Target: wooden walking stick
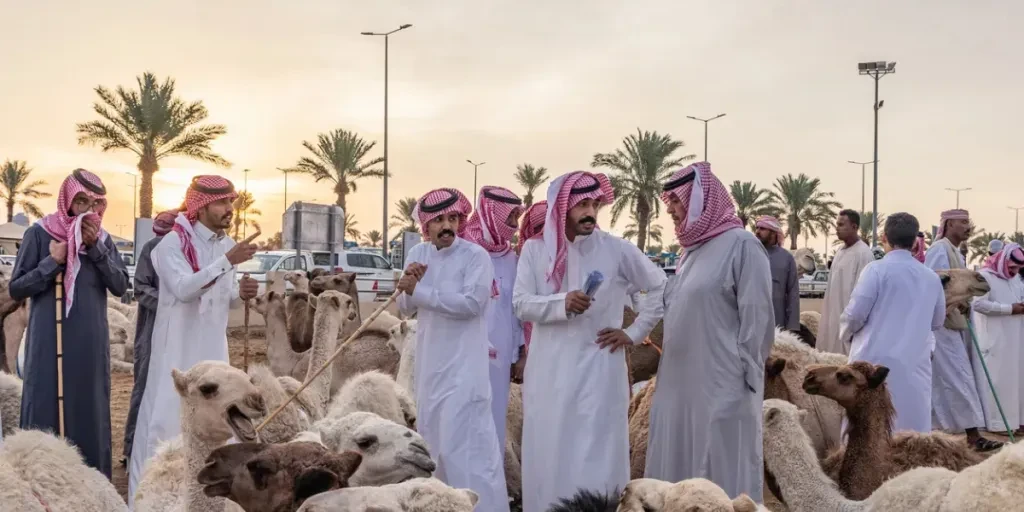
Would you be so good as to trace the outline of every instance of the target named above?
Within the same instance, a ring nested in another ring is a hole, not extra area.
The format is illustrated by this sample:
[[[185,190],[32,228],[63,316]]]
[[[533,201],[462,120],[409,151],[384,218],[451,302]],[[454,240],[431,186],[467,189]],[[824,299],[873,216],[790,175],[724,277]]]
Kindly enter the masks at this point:
[[[55,299],[56,309],[56,353],[57,375],[57,391],[59,434],[61,438],[65,438],[64,403],[63,380],[63,358],[62,327],[64,316],[63,272],[57,274],[56,279]]]
[[[357,338],[382,312],[396,300],[401,292],[403,291],[396,289],[394,293],[360,325],[360,327],[349,336],[336,350],[320,368],[312,376],[308,376],[301,386],[296,390],[295,394],[291,396],[256,427],[256,432],[259,432],[294,400],[303,390],[326,370],[341,353],[345,346]]]

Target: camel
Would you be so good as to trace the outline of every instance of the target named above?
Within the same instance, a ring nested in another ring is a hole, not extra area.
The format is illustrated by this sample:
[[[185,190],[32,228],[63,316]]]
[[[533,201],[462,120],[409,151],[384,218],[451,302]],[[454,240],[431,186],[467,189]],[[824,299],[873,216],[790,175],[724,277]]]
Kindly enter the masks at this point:
[[[22,391],[23,384],[22,380],[11,374],[0,371],[0,433],[4,437],[11,435],[19,428]]]
[[[399,365],[396,376],[396,381],[408,391],[411,396],[415,397],[416,393],[414,374],[416,347],[416,334],[417,320],[403,320],[398,324],[390,329],[388,345],[400,354]]]
[[[312,430],[318,433],[326,447],[337,454],[352,450],[362,456],[362,461],[356,471],[348,478],[351,486],[374,486],[401,482],[411,478],[430,478],[437,466],[431,458],[425,440],[417,433],[409,428],[383,418],[371,412],[355,412],[342,417],[329,416],[315,423]]]
[[[812,335],[816,338],[818,333],[821,315],[818,311],[800,311],[800,320],[801,326],[805,327],[810,333]]]
[[[309,293],[309,287],[310,279],[307,273],[300,270],[286,271],[282,278],[287,282],[293,284],[293,293]]]
[[[247,374],[221,361],[201,361],[185,372],[175,369],[171,373],[175,387],[181,398],[181,436],[161,445],[156,454],[147,464],[134,499],[134,510],[138,512],[159,512],[175,510],[214,512],[225,510],[226,502],[223,498],[206,496],[196,478],[210,453],[233,437],[241,441],[255,441],[258,437],[252,420],[268,413],[262,396]]]
[[[267,344],[267,357],[270,369],[277,376],[290,376],[300,381],[304,379],[307,372],[307,366],[300,364],[303,354],[292,349],[289,340],[287,330],[287,314],[284,296],[280,293],[270,290],[256,297],[253,302],[255,310],[264,317],[265,337]]]
[[[851,499],[866,499],[889,478],[917,467],[943,467],[957,472],[981,462],[986,458],[953,436],[940,432],[925,433],[901,432],[894,435],[892,431],[896,413],[885,380],[889,372],[888,368],[861,361],[838,366],[815,365],[808,368],[803,387],[809,394],[827,397],[835,401],[845,409],[848,420],[847,444],[830,454],[821,464],[825,472],[837,482],[841,491]]]
[[[343,417],[350,413],[359,411],[372,412],[386,419],[411,428],[415,428],[416,412],[415,404],[409,393],[390,376],[375,370],[371,370],[355,376],[347,381],[331,401],[327,416]]]
[[[339,454],[332,453],[320,444],[307,442],[296,442],[283,444],[242,443],[223,446],[213,451],[206,461],[206,465],[198,474],[197,481],[204,486],[204,493],[211,497],[222,497],[238,504],[247,512],[294,512],[311,496],[332,490],[347,487],[349,476],[354,473],[362,458],[358,453],[350,452]]]
[[[946,318],[944,324],[946,328],[962,331],[967,329],[967,318],[973,298],[982,296],[990,291],[990,287],[985,279],[977,272],[965,269],[951,269],[938,271],[943,287],[946,301]]]
[[[791,252],[799,271],[803,274],[812,274],[817,268],[817,263],[814,258],[814,251],[809,248],[802,248]]]
[[[5,363],[9,372],[16,373],[18,366],[19,349],[21,345],[27,329],[29,314],[29,310],[31,301],[28,299],[19,303],[8,303],[8,305],[15,308],[4,315],[0,311],[0,317],[3,317],[4,354],[6,359]]]
[[[674,483],[651,479],[638,479],[630,481],[624,489],[619,499],[617,512],[645,512],[650,510],[680,512],[755,512],[768,509],[760,507],[745,493],[732,500],[717,484],[702,478],[693,478]]]
[[[455,489],[434,478],[417,478],[405,482],[375,487],[351,487],[319,494],[309,499],[299,508],[299,512],[333,512],[337,511],[356,512],[414,511],[419,512],[473,512],[479,498],[474,491],[467,489]]]

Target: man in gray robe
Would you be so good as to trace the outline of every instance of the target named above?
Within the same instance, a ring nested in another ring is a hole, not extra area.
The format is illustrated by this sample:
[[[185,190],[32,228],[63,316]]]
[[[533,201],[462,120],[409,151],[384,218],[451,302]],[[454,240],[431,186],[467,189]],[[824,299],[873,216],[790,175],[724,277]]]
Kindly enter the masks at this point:
[[[58,405],[58,371],[63,373],[63,422],[66,439],[77,447],[87,464],[111,478],[110,379],[109,335],[106,310],[108,291],[118,297],[125,293],[128,283],[127,271],[111,237],[100,226],[106,208],[105,189],[99,177],[79,168],[63,182],[58,196],[57,211],[41,219],[25,231],[9,289],[10,294],[15,300],[31,299],[26,341],[25,375],[21,408],[20,428],[60,432]],[[62,324],[63,358],[57,358],[57,308],[61,308],[64,320]],[[63,274],[63,303],[56,303],[55,282],[57,274]]]
[[[713,481],[731,497],[745,493],[760,503],[763,485],[762,416],[764,365],[774,339],[775,322],[771,297],[772,288],[767,254],[762,244],[740,223],[728,192],[704,161],[676,172],[664,186],[662,198],[676,225],[676,236],[686,251],[671,289],[666,291],[667,312],[664,316],[664,350],[651,410],[645,477],[671,482],[700,477]]]
[[[800,332],[800,318],[799,275],[793,255],[779,245],[785,238],[780,223],[775,217],[764,215],[758,218],[755,224],[755,233],[766,249],[770,265],[772,282],[772,300],[776,326],[796,333]]]
[[[123,453],[125,465],[127,460],[130,460],[139,408],[146,385],[151,348],[152,335],[155,322],[159,296],[159,280],[152,263],[151,254],[153,249],[173,227],[177,212],[172,210],[159,213],[153,223],[154,238],[148,241],[141,249],[134,278],[136,298],[138,302],[136,333],[134,343],[134,366],[133,371],[134,383],[130,400],[130,406],[126,421]]]

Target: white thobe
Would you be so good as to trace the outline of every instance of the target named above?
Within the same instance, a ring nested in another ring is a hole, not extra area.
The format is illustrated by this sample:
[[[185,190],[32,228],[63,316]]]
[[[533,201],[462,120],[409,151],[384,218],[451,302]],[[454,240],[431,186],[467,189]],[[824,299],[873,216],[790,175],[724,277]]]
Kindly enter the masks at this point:
[[[698,245],[689,247],[666,297],[664,351],[652,404],[644,476],[670,482],[693,478],[705,478],[712,481],[733,497],[744,492],[760,503],[763,489],[762,417],[764,365],[774,339],[775,325],[769,257],[762,243],[750,232],[736,227]]]
[[[424,242],[412,247],[406,259],[406,267],[414,262],[426,265],[427,271],[416,286],[412,296],[402,293],[397,300],[402,313],[406,315],[417,313],[418,324],[416,346],[415,375],[417,399],[417,429],[424,438],[437,465],[434,476],[453,487],[471,489],[479,495],[478,511],[509,511],[508,497],[503,468],[503,448],[499,444],[492,413],[486,319],[491,297],[493,274],[491,260],[487,252],[476,244],[457,237],[451,246],[439,250],[432,243]]]
[[[932,428],[957,433],[969,428],[977,428],[982,426],[983,416],[981,403],[969,353],[974,351],[968,348],[971,344],[968,332],[948,329],[943,326],[934,332],[935,355],[932,364],[933,369],[932,382]],[[966,264],[959,250],[943,237],[937,241],[927,250],[925,265],[935,271],[953,268],[966,268]],[[958,259],[951,266],[949,256],[951,251]]]
[[[184,256],[180,237],[172,231],[153,250],[151,256],[154,269],[159,279],[158,304],[153,330],[146,388],[141,401],[129,468],[129,507],[133,506],[134,496],[148,459],[153,456],[159,443],[180,435],[180,397],[171,378],[171,369],[186,371],[199,362],[207,360],[229,362],[226,332],[230,307],[241,303],[234,267],[224,255],[236,243],[229,237],[218,235],[198,222],[193,227],[195,234],[191,239],[198,258],[199,272],[194,272]],[[214,284],[208,288],[203,287],[215,280]]]
[[[820,351],[844,354],[849,354],[850,346],[839,341],[839,333],[840,329],[839,320],[849,301],[851,294],[864,267],[875,260],[874,256],[870,248],[863,241],[859,240],[850,247],[843,247],[838,250],[833,260],[829,275],[829,280],[823,303],[816,346]]]
[[[849,361],[865,361],[889,368],[886,381],[896,413],[894,431],[907,430],[921,432],[931,432],[932,353],[934,346],[932,332],[941,327],[945,317],[945,299],[941,283],[936,274],[918,261],[907,250],[895,250],[865,268],[841,317],[840,339],[845,344],[852,340]]]
[[[981,356],[985,362],[1010,429],[1015,430],[1024,424],[1024,378],[1021,374],[1024,337],[1024,315],[1012,315],[1012,304],[1024,302],[1024,283],[1016,276],[1004,280],[987,268],[980,272],[990,286],[989,292],[973,301],[972,316]],[[976,383],[981,399],[986,429],[991,432],[1005,432],[1007,427],[1003,422],[977,352],[974,352],[973,367]]]
[[[524,412],[522,448],[523,511],[544,512],[561,498],[571,498],[579,489],[606,492],[624,488],[629,479],[629,449],[627,412],[630,392],[624,350],[601,349],[596,342],[599,331],[605,328],[621,329],[624,309],[633,293],[643,290],[656,296],[662,296],[666,277],[635,245],[608,233],[596,230],[591,236],[579,236],[567,245],[567,265],[559,293],[552,293],[553,287],[546,278],[549,258],[543,240],[528,240],[522,250],[513,299],[516,314],[522,321],[533,322],[530,354],[522,389]],[[569,319],[565,309],[565,298],[568,292],[582,289],[588,275],[595,270],[601,271],[605,279],[586,312]],[[661,300],[642,300],[636,321],[624,330],[633,343],[641,343],[664,314]]]
[[[521,322],[514,314],[512,301],[518,258],[514,251],[509,250],[503,254],[491,254],[490,258],[494,272],[494,283],[491,300],[487,315],[488,338],[498,357],[490,361],[491,405],[496,430],[499,440],[499,446],[505,447],[506,422],[511,376],[511,365],[518,361],[519,348],[525,344],[525,340]]]

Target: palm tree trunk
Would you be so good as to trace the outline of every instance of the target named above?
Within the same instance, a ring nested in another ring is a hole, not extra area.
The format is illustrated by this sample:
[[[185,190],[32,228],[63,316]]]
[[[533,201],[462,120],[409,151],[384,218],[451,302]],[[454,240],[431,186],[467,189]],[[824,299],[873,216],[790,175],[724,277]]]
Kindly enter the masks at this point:
[[[144,155],[140,160],[137,167],[141,175],[141,182],[139,190],[139,214],[140,218],[153,218],[153,174],[159,170],[159,166],[154,155]]]
[[[15,203],[12,199],[8,199],[6,206],[7,206],[7,222],[9,223],[13,221],[13,211]]]
[[[644,252],[646,244],[648,232],[648,226],[650,215],[650,205],[642,198],[640,198],[637,203],[637,225],[638,223],[637,245],[641,252]]]
[[[743,229],[747,229],[748,227],[748,223],[749,219],[746,215],[742,214],[738,214],[738,216],[742,223],[743,227]]]
[[[797,243],[801,228],[799,221],[795,221],[790,223],[791,228],[789,233],[790,237],[791,244],[790,249],[794,251],[798,249],[798,245]]]

